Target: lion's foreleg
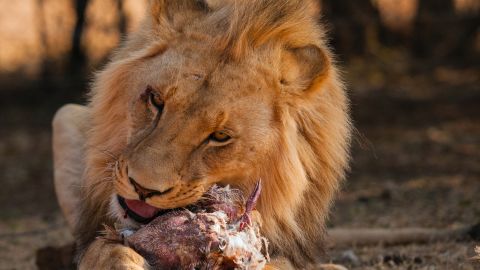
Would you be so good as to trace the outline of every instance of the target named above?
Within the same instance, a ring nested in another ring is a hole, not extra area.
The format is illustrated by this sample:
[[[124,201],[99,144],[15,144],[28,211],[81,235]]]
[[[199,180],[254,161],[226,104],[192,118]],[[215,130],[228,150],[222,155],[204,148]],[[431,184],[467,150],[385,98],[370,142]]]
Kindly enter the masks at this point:
[[[144,258],[132,249],[121,244],[111,243],[107,240],[103,239],[96,239],[88,248],[83,255],[80,261],[78,269],[82,270],[99,269],[135,270],[150,269]]]
[[[80,195],[80,189],[82,185],[82,175],[85,167],[84,158],[86,135],[88,128],[90,116],[87,107],[78,105],[68,104],[58,110],[52,122],[53,134],[54,179],[56,195],[63,214],[66,219],[70,229],[73,229],[76,222],[79,205]]]

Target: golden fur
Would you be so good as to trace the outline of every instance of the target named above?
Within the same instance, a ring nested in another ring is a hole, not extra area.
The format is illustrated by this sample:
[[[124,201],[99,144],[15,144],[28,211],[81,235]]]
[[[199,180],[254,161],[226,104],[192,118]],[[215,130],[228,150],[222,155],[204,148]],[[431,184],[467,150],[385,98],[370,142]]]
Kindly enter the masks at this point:
[[[196,201],[212,183],[232,184],[248,192],[260,177],[263,182],[263,191],[257,207],[263,218],[263,234],[271,241],[273,257],[285,257],[297,267],[313,262],[319,250],[330,205],[347,166],[350,128],[346,95],[325,40],[322,28],[318,23],[318,9],[314,1],[298,0],[269,0],[241,1],[151,0],[150,14],[139,31],[129,36],[104,70],[97,75],[91,94],[92,127],[89,131],[85,179],[84,205],[76,233],[81,249],[96,245],[94,239],[102,225],[116,223],[115,216],[109,215],[111,196],[116,193],[127,198],[138,198],[128,179],[132,175],[142,186],[161,191],[172,189],[168,194],[147,199],[148,203],[161,208],[180,207]],[[232,141],[221,146],[204,139],[215,130],[227,130],[232,133]],[[152,88],[155,95],[166,105],[160,113],[145,97],[146,88]]]

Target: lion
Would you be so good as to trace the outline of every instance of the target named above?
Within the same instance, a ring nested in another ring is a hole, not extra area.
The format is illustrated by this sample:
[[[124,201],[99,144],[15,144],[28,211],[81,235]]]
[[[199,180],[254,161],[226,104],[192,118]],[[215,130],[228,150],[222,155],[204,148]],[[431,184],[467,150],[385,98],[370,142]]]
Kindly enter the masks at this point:
[[[269,240],[272,259],[267,269],[299,269],[315,264],[322,249],[326,221],[330,207],[348,166],[351,125],[347,95],[332,54],[327,44],[324,28],[319,22],[319,8],[314,0],[253,0],[249,1],[177,0],[151,0],[146,18],[139,30],[129,35],[104,69],[96,75],[87,107],[68,105],[59,111],[54,120],[55,181],[59,200],[68,222],[72,226],[79,251],[78,258],[79,269],[143,269],[148,267],[146,261],[130,248],[109,242],[98,237],[104,225],[138,227],[159,213],[194,203],[214,184],[234,186],[248,194],[258,180],[262,180],[263,190],[256,208],[262,218],[262,234]]]

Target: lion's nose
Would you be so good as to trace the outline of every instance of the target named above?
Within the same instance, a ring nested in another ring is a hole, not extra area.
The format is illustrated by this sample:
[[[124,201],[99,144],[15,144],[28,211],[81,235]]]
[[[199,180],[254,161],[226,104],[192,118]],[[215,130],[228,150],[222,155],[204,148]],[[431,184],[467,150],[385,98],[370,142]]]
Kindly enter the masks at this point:
[[[159,196],[164,195],[172,191],[173,187],[166,188],[166,189],[162,191],[158,190],[154,190],[143,187],[134,180],[133,178],[129,177],[129,181],[130,181],[139,197],[140,200],[145,201],[145,199],[155,196]]]

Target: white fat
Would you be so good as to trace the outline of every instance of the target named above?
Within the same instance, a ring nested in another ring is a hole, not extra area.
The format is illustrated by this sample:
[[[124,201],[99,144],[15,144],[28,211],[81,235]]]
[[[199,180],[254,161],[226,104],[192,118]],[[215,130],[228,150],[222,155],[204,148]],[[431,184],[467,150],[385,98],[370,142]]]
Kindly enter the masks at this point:
[[[240,267],[237,269],[247,269],[252,270],[264,268],[267,261],[267,259],[262,253],[262,248],[265,248],[265,253],[268,255],[266,239],[260,236],[258,225],[247,226],[241,231],[239,231],[238,224],[234,226],[228,226],[228,218],[226,214],[221,211],[210,213],[204,213],[213,224],[209,226],[209,230],[213,233],[217,234],[219,239],[221,240],[221,248],[224,256],[230,258],[234,258],[234,262]]]
[[[121,229],[120,232],[119,232],[122,237],[126,237],[125,238],[130,236],[134,234],[135,232],[134,230],[126,229]]]
[[[217,234],[221,231],[221,226],[218,224],[215,224],[211,225],[209,229],[213,232]]]

